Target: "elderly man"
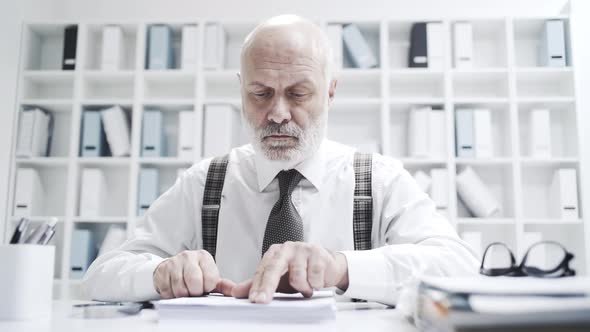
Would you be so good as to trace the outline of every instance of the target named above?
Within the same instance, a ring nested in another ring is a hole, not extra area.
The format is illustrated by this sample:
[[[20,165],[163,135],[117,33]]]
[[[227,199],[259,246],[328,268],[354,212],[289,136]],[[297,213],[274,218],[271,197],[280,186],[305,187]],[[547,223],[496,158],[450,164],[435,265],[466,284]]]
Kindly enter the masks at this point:
[[[434,203],[418,186],[397,160],[377,154],[362,154],[349,147],[325,139],[329,108],[335,97],[336,81],[332,75],[332,54],[326,35],[313,23],[295,16],[277,16],[259,25],[247,37],[242,48],[240,78],[244,122],[252,144],[233,149],[227,156],[202,161],[192,167],[151,206],[133,238],[117,249],[101,256],[91,266],[84,281],[88,295],[97,300],[142,300],[202,295],[214,291],[260,303],[270,303],[275,291],[300,293],[310,297],[315,290],[332,286],[345,296],[394,304],[402,286],[420,274],[445,275],[464,275],[476,271],[476,258],[447,221],[436,212]]]

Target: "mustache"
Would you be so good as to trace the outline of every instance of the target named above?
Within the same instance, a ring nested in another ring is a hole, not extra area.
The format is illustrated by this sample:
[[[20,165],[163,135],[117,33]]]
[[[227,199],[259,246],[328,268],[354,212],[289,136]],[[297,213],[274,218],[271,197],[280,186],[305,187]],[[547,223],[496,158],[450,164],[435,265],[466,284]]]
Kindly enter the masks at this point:
[[[264,126],[259,127],[257,130],[260,138],[264,138],[268,136],[275,135],[285,135],[292,136],[298,138],[302,135],[303,129],[293,122],[289,122],[280,124],[274,122],[270,122],[270,123]]]

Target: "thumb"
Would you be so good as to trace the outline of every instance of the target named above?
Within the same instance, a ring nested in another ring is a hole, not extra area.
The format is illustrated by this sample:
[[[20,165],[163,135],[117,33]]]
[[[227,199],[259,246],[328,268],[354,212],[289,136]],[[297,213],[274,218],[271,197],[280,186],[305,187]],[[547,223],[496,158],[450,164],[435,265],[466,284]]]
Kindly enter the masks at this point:
[[[236,298],[248,298],[249,294],[253,282],[252,278],[241,283],[236,285],[231,291],[231,296],[235,297]]]
[[[236,283],[228,279],[220,279],[216,286],[212,292],[215,292],[223,294],[225,296],[232,296],[232,291],[236,285]]]

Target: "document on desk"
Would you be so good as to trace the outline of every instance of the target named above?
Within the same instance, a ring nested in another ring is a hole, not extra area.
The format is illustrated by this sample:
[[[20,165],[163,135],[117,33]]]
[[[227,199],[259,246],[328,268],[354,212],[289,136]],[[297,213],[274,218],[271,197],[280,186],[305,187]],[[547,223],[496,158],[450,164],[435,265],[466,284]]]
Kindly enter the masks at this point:
[[[242,321],[296,323],[306,323],[323,321],[335,319],[336,308],[333,291],[318,291],[310,298],[305,298],[300,294],[286,294],[276,293],[272,302],[268,304],[255,304],[246,299],[238,299],[215,294],[202,297],[192,297],[155,301],[154,305],[158,313],[160,321],[184,321],[188,320],[227,321]]]

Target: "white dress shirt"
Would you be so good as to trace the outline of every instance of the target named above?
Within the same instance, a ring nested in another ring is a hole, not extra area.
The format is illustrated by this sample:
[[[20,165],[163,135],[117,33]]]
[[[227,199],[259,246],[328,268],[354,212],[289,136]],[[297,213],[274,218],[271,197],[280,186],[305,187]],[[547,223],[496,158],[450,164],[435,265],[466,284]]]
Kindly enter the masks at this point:
[[[292,194],[292,202],[303,220],[305,241],[345,254],[348,263],[349,287],[342,295],[395,305],[401,287],[423,274],[452,276],[476,273],[478,263],[472,250],[460,239],[448,220],[436,212],[435,204],[418,186],[399,161],[377,154],[373,154],[372,177],[373,211],[372,246],[377,249],[365,251],[354,251],[353,237],[354,149],[325,139],[314,155],[294,165],[268,161],[255,152],[250,144],[231,150],[223,191],[219,217],[216,262],[222,277],[238,282],[251,278],[260,260],[265,227],[271,210],[279,197],[278,174],[283,169],[296,168],[304,177]],[[89,269],[84,279],[85,290],[93,299],[139,301],[159,298],[152,281],[153,271],[162,260],[186,250],[202,249],[201,224],[201,208],[206,177],[211,158],[197,163],[183,174],[172,187],[153,203],[139,224],[134,237],[120,247],[97,258]]]

